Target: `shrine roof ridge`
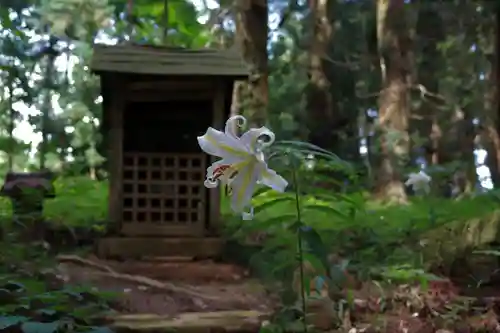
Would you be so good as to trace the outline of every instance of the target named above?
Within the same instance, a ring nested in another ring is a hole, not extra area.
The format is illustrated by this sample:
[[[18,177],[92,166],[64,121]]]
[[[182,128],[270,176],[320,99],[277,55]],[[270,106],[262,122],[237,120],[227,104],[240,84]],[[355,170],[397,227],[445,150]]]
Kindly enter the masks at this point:
[[[249,69],[236,49],[225,50],[205,49],[188,49],[184,48],[133,44],[111,45],[96,44],[94,48],[91,65],[92,72],[99,74],[104,72],[129,74],[196,76],[214,76],[244,79],[248,77]]]

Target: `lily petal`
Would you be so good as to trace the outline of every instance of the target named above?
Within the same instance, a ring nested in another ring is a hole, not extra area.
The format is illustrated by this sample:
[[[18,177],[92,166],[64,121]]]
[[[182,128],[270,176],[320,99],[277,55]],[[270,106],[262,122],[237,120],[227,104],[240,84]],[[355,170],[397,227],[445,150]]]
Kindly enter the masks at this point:
[[[430,182],[432,180],[431,176],[427,175],[424,171],[420,171],[418,175],[423,179],[421,180],[427,181],[425,182]]]
[[[217,187],[219,183],[219,179],[214,179],[214,172],[224,166],[229,164],[223,159],[215,162],[207,168],[206,173],[206,178],[204,184],[205,187],[210,188],[215,188]]]
[[[270,145],[274,142],[275,138],[275,134],[271,130],[266,127],[262,127],[258,128],[253,128],[242,134],[240,140],[244,146],[248,149],[249,152],[255,153],[259,149],[257,148],[262,148],[266,147]]]
[[[243,211],[250,204],[254,191],[256,184],[260,177],[264,166],[260,163],[252,162],[245,165],[238,169],[238,173],[233,179],[231,183],[232,192],[231,195],[231,208],[234,212],[238,213]]]
[[[274,170],[267,168],[261,173],[261,179],[260,177],[259,183],[260,183],[271,188],[276,191],[280,192],[284,192],[288,184],[288,182],[281,176],[277,174]]]
[[[202,150],[207,154],[223,158],[245,158],[248,154],[245,147],[241,143],[238,139],[229,136],[224,133],[213,128],[209,127],[205,135],[197,137],[198,142]]]
[[[237,128],[241,128],[245,126],[247,122],[246,118],[240,115],[236,115],[236,116],[231,117],[226,121],[225,130],[225,134],[232,137],[236,139],[240,139],[238,137]]]
[[[216,179],[215,181],[207,178],[204,182],[204,185],[205,187],[211,189],[209,188],[214,188],[218,187],[219,183]]]

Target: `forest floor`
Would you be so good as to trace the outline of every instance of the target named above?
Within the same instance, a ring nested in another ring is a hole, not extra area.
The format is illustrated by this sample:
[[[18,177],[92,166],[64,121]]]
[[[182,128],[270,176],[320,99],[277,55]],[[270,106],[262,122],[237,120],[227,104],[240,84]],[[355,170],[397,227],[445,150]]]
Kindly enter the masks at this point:
[[[248,277],[248,273],[244,268],[229,264],[214,263],[210,261],[189,262],[179,258],[157,258],[151,261],[133,261],[121,262],[100,260],[94,257],[83,258],[75,255],[59,255],[57,273],[67,284],[91,286],[97,291],[115,292],[118,296],[113,307],[120,315],[116,316],[115,327],[144,332],[167,330],[189,328],[211,325],[217,330],[231,326],[236,332],[258,332],[262,322],[268,319],[280,306],[279,299],[256,280]],[[323,331],[332,331],[335,322],[343,327],[336,332],[384,332],[396,333],[500,332],[500,286],[466,290],[461,290],[446,278],[441,281],[431,281],[426,288],[414,285],[385,286],[381,289],[379,284],[365,283],[351,293],[353,303],[349,310],[344,310],[340,316],[333,311],[333,303],[328,300],[316,300],[314,307],[315,316],[310,321]]]
[[[51,225],[64,227],[65,233],[51,233],[43,239],[51,244],[49,266],[68,288],[52,292],[54,300],[50,307],[35,304],[29,320],[38,319],[41,306],[44,312],[63,309],[61,319],[85,305],[68,303],[66,294],[81,293],[72,285],[93,289],[97,297],[107,301],[106,291],[113,293],[111,305],[116,326],[131,331],[167,331],[194,323],[207,327],[224,318],[226,325],[241,332],[255,333],[267,317],[274,324],[286,309],[276,295],[279,290],[249,276],[246,267],[209,261],[191,262],[185,258],[152,258],[142,261],[104,261],[90,255],[60,255],[54,266],[52,253],[83,252],[80,243],[89,245],[106,231],[107,183],[76,178],[59,180],[56,185],[58,196],[46,202],[45,215]],[[500,232],[499,194],[492,193],[462,200],[419,199],[407,206],[381,207],[365,204],[361,213],[346,221],[326,210],[310,210],[303,217],[324,238],[323,243],[332,245],[328,253],[346,253],[368,270],[379,267],[391,269],[397,263],[395,271],[404,275],[415,271],[427,279],[429,263],[477,249],[492,252],[486,257],[498,259],[500,252],[489,246]],[[361,282],[354,290],[346,291],[332,302],[329,298],[313,301],[308,311],[318,314],[307,320],[325,331],[357,333],[385,332],[394,333],[500,332],[500,283],[496,285],[487,279],[491,273],[500,270],[497,262],[492,265],[457,265],[458,271],[442,270],[443,281],[390,285],[389,280],[412,281],[413,276],[405,279],[395,275],[377,275],[378,282]],[[289,228],[269,227],[269,221],[288,215],[292,208],[282,202],[260,213],[252,223],[243,225],[228,218],[227,231],[237,241],[256,231],[274,241],[284,242],[283,251],[249,251],[253,261],[228,256],[227,260],[250,266],[260,278],[280,281],[284,274],[275,274],[274,270],[288,260],[295,264],[295,237],[289,237]],[[25,285],[31,299],[46,301],[47,288],[41,283],[35,268],[28,276],[19,278]],[[5,244],[5,249],[0,251],[5,278],[0,283],[15,279],[3,261],[15,264],[34,261],[32,256],[12,255],[11,245]],[[456,281],[450,283],[449,275],[466,278],[473,274],[475,281],[488,281],[488,287],[466,288]],[[0,216],[9,224],[11,204],[6,198],[0,198]],[[45,251],[13,242],[24,252],[35,252],[35,258]],[[21,312],[7,309],[0,304],[1,312],[13,314],[8,319],[17,318]],[[268,327],[265,332],[280,333],[293,330],[280,327],[275,330]],[[22,293],[15,302],[34,303]],[[246,256],[246,249],[240,253],[230,249],[228,254]],[[88,314],[73,313],[75,320],[79,321]],[[351,200],[364,202],[362,195],[354,195]],[[477,255],[472,253],[466,257],[475,262]],[[0,287],[0,303],[2,297],[3,283]],[[92,307],[99,302],[90,302],[88,307]],[[299,324],[293,331],[303,329]]]
[[[57,275],[68,285],[90,287],[97,292],[109,292],[116,293],[117,297],[112,306],[118,315],[113,318],[115,328],[126,328],[135,331],[144,331],[189,328],[189,332],[196,326],[213,326],[214,330],[235,326],[239,332],[258,332],[261,322],[271,315],[279,303],[277,298],[270,295],[259,282],[248,277],[248,271],[235,265],[215,263],[211,261],[189,262],[181,258],[156,258],[151,261],[128,261],[124,262],[99,260],[95,257],[84,258],[73,255],[58,255]]]

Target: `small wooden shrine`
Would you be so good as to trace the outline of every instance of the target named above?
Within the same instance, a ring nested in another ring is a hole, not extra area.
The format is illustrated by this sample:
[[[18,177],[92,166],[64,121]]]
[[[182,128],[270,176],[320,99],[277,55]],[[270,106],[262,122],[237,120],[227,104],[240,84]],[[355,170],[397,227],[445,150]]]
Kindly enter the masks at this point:
[[[216,232],[220,219],[220,190],[206,190],[203,184],[207,167],[212,159],[200,150],[196,138],[204,133],[208,127],[222,128],[229,114],[234,81],[248,78],[248,71],[241,58],[236,51],[200,50],[134,45],[109,46],[97,45],[94,49],[91,69],[100,76],[103,101],[103,141],[107,147],[108,165],[110,183],[109,200],[109,220],[119,226],[120,236],[103,239],[98,247],[101,256],[112,256],[120,254],[124,256],[157,255],[179,255],[174,248],[178,247],[184,253],[191,247],[192,255],[210,255],[210,250],[192,248],[195,242],[217,242]]]

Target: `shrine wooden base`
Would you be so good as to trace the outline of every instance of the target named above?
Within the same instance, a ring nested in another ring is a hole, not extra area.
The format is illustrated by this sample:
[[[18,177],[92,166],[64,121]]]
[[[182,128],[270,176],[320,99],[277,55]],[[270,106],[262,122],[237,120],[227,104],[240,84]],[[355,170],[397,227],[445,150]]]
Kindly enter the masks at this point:
[[[96,245],[96,250],[98,257],[108,259],[139,259],[147,257],[190,257],[198,259],[206,259],[219,257],[223,250],[224,242],[221,238],[210,238],[206,237],[192,238],[171,238],[149,237],[107,237],[99,240]]]

